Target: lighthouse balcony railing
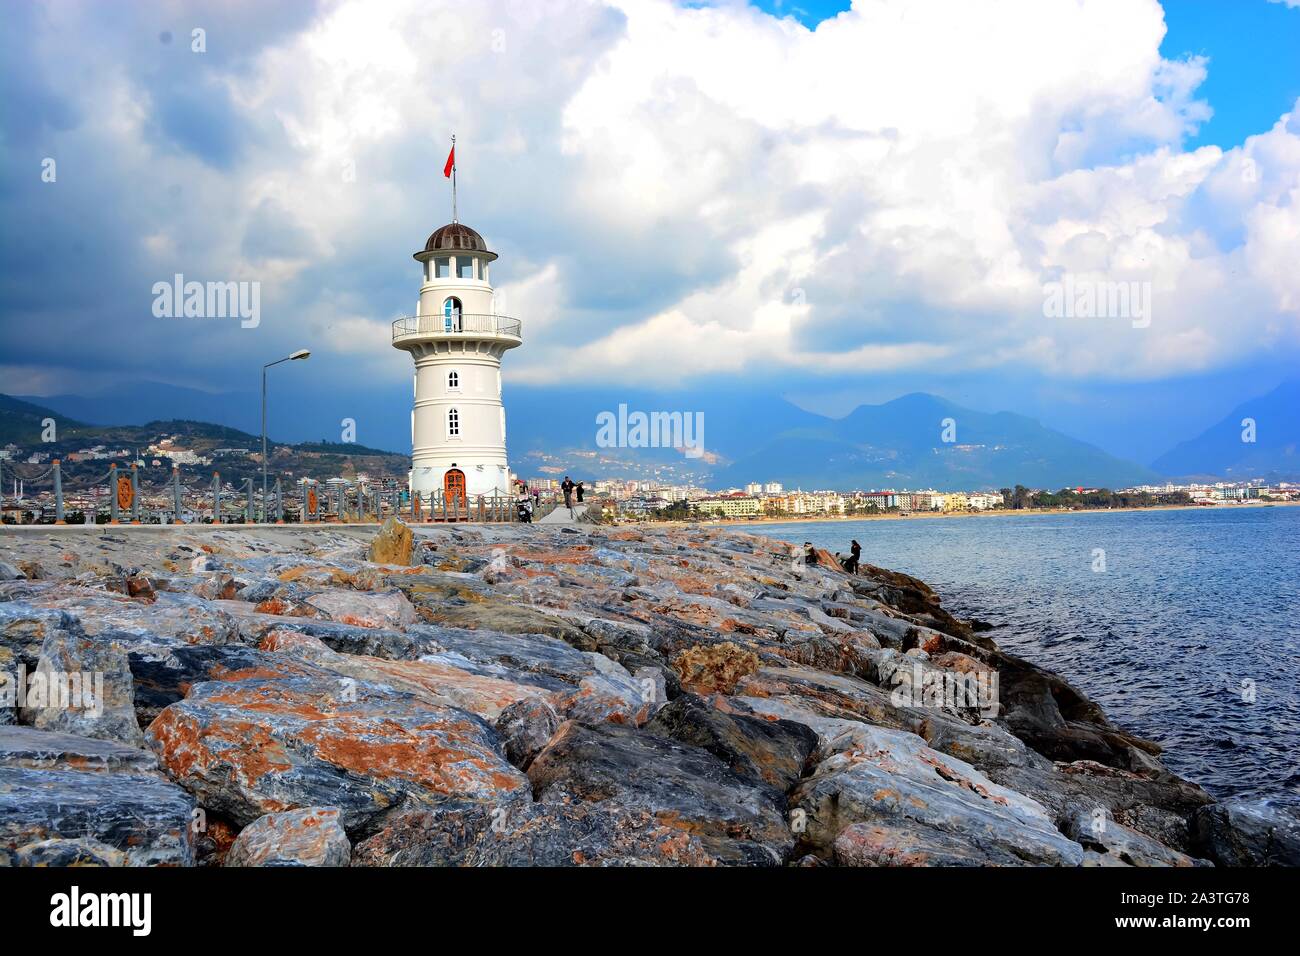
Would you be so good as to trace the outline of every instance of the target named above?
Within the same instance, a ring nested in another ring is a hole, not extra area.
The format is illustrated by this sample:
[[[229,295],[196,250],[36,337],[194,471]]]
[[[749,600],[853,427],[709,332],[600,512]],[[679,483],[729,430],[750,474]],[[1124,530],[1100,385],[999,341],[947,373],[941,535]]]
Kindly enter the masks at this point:
[[[394,342],[408,337],[438,335],[501,335],[519,338],[521,334],[521,320],[509,317],[497,315],[455,313],[451,315],[437,314],[401,317],[392,323],[392,338]]]

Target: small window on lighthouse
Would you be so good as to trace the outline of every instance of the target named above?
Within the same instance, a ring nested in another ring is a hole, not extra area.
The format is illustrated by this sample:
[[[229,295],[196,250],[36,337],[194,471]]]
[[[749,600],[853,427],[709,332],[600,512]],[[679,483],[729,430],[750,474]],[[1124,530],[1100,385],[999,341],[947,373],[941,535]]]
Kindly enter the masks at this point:
[[[448,433],[449,437],[459,437],[459,414],[457,409],[451,408],[448,412]]]
[[[463,279],[476,279],[475,270],[476,261],[474,257],[468,256],[457,256],[458,278]]]
[[[450,257],[438,257],[433,260],[435,276],[437,278],[449,278],[451,274]]]
[[[458,371],[454,370],[448,371],[447,380],[447,386],[449,390],[460,390],[460,381]]]

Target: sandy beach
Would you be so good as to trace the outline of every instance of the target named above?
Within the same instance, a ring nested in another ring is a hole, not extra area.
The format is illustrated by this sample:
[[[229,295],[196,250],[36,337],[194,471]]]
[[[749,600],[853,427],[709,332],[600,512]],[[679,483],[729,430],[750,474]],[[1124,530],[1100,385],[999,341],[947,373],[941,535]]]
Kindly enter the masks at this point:
[[[729,519],[711,519],[696,521],[654,522],[668,525],[715,525],[733,527],[766,524],[819,523],[873,521],[918,520],[952,518],[993,518],[1015,516],[1043,516],[1069,514],[1111,514],[1125,512],[1139,512],[1300,506],[1300,502],[1276,502],[1251,501],[1239,503],[1218,505],[1173,505],[1096,509],[1032,509],[1020,510],[994,509],[983,511],[888,513],[865,515],[829,515],[772,517]]]

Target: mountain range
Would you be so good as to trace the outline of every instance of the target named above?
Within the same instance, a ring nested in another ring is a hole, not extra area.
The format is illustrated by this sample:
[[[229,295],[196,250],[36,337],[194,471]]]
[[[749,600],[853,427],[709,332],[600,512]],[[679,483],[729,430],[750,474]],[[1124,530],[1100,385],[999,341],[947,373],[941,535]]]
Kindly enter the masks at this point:
[[[1300,375],[1294,375],[1268,393],[1243,402],[1220,421],[1194,438],[1180,443],[1153,461],[1153,468],[1166,474],[1199,478],[1219,477],[1239,481],[1259,477],[1271,480],[1293,480],[1300,476]]]
[[[926,393],[911,393],[881,404],[863,404],[841,419],[809,412],[769,391],[648,390],[506,386],[511,465],[522,475],[623,476],[695,481],[719,488],[755,481],[780,481],[790,487],[996,488],[1017,484],[1053,488],[1078,485],[1119,487],[1171,478],[1300,479],[1300,377],[1291,377],[1269,393],[1246,401],[1203,433],[1168,450],[1147,465],[1122,459],[1016,412],[981,412]],[[142,382],[100,395],[29,396],[22,400],[73,420],[98,424],[142,424],[157,419],[199,419],[257,435],[260,398],[256,392],[208,393],[176,386]],[[285,394],[272,394],[271,430],[277,439],[336,439],[345,418],[356,423],[357,438],[370,446],[407,453],[409,390],[385,384],[358,396],[294,387],[291,408]],[[703,414],[705,457],[692,459],[671,448],[597,448],[597,415],[617,412],[619,403],[631,410],[697,412]],[[1255,421],[1255,442],[1243,441],[1243,418]],[[0,418],[8,419],[13,412],[0,408]]]

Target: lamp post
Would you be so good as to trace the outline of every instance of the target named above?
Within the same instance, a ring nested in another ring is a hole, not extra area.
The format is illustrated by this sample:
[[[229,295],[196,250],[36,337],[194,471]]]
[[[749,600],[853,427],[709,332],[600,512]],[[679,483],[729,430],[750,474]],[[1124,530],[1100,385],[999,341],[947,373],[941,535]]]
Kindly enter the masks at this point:
[[[262,448],[262,522],[266,523],[267,473],[267,370],[273,366],[287,361],[307,359],[311,354],[309,350],[303,349],[296,351],[285,357],[264,365],[262,371],[262,432],[261,436]]]

